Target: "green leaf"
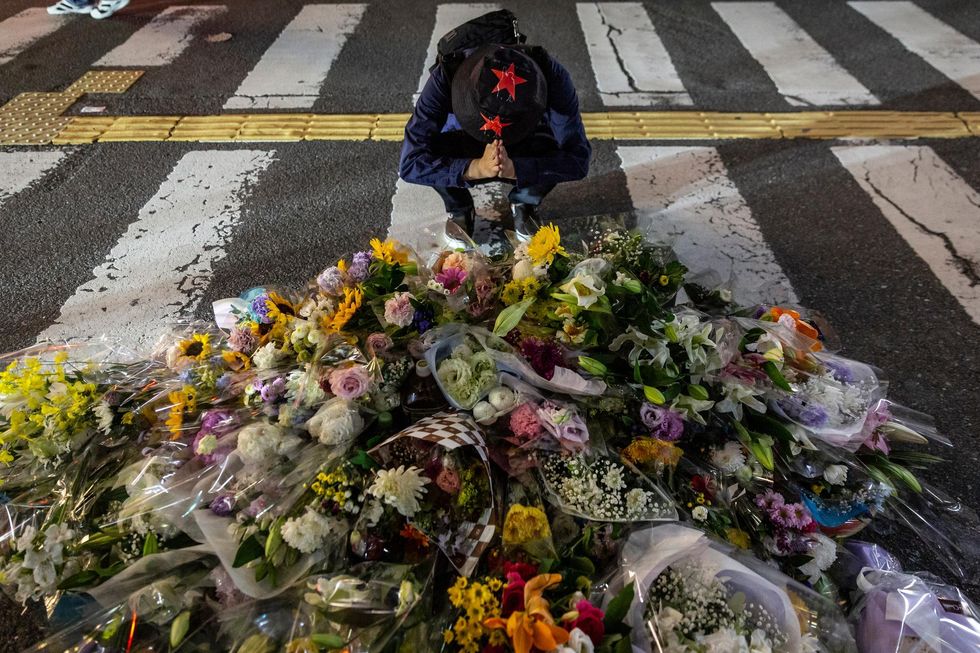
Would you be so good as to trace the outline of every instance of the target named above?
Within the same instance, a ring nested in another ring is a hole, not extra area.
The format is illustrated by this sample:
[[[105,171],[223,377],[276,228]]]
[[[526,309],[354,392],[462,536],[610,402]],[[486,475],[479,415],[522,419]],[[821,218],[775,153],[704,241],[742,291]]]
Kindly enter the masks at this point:
[[[536,298],[532,297],[507,307],[499,313],[495,322],[493,333],[499,337],[503,337],[518,325],[525,313],[534,302]]]
[[[148,532],[144,541],[142,556],[145,557],[156,553],[159,551],[158,540],[154,532]]]
[[[643,390],[645,398],[650,402],[657,405],[663,405],[666,400],[662,392],[656,388],[651,386],[644,386]]]
[[[881,464],[885,471],[894,479],[904,484],[917,493],[921,493],[922,489],[921,485],[916,477],[906,467],[892,462],[886,459],[882,459]]]
[[[350,460],[351,464],[362,468],[369,471],[374,469],[379,466],[377,462],[366,453],[363,449],[358,451]]]
[[[633,601],[635,592],[633,581],[620,591],[612,600],[607,607],[604,619],[604,624],[607,630],[612,630],[612,628],[622,622],[626,616]]]
[[[171,648],[175,648],[181,644],[189,629],[191,612],[185,610],[178,615],[174,620],[171,625],[169,641]]]
[[[632,649],[631,640],[628,638],[623,638],[617,642],[613,653],[632,653]]]
[[[796,440],[787,427],[779,421],[767,415],[757,413],[747,412],[747,420],[751,427],[758,431],[772,436],[786,443],[790,443]]]
[[[332,633],[315,633],[310,637],[319,648],[330,650],[341,649],[345,647],[347,643],[346,641],[337,635]]]
[[[772,438],[755,433],[751,433],[748,447],[764,468],[770,471],[774,471],[774,457],[772,447]]]
[[[57,587],[60,590],[67,590],[90,585],[100,579],[100,574],[94,570],[85,570],[74,574],[62,580]]]
[[[573,557],[567,560],[566,564],[572,569],[588,576],[595,574],[595,567],[593,562],[587,557],[577,556],[578,557]]]
[[[264,552],[264,548],[255,536],[253,535],[244,540],[239,547],[233,563],[233,568],[239,568],[256,559],[262,556]]]
[[[607,374],[608,370],[606,366],[599,360],[586,356],[579,356],[578,361],[579,366],[586,372],[595,376],[603,376]]]
[[[283,542],[281,531],[282,526],[285,521],[285,517],[281,516],[272,523],[265,543],[264,552],[266,558],[272,558]]]
[[[551,293],[551,297],[559,301],[573,305],[577,305],[577,298],[573,295],[565,293]]]
[[[763,364],[763,369],[775,385],[784,391],[791,392],[792,388],[783,376],[775,363],[771,361],[768,361]]]

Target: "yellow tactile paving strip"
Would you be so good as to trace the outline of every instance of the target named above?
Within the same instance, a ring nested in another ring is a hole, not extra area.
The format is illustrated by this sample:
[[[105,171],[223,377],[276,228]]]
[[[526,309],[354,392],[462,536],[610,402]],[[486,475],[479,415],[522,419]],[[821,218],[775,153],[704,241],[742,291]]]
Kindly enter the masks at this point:
[[[0,108],[0,145],[52,144],[56,145],[138,141],[229,142],[341,140],[345,141],[401,141],[408,114],[229,114],[205,116],[62,116],[85,93],[123,93],[142,76],[142,71],[91,71],[60,93],[23,93]],[[583,113],[586,130],[591,139],[634,140],[801,139],[867,139],[956,138],[980,136],[980,112],[916,112],[850,110],[770,113],[677,111]]]

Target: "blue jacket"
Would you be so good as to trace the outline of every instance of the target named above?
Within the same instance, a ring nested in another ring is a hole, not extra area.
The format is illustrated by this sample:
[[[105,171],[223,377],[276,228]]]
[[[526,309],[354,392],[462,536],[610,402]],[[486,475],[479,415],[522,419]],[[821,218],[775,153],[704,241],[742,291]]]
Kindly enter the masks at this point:
[[[400,161],[400,177],[407,182],[430,186],[453,187],[468,187],[472,185],[462,178],[471,159],[436,155],[431,148],[432,137],[441,132],[462,129],[452,112],[451,83],[442,66],[437,66],[432,72],[416,104],[413,115],[407,123]],[[550,184],[581,179],[587,176],[591,154],[591,147],[586,137],[579,110],[577,95],[567,70],[550,56],[550,68],[544,70],[548,85],[548,106],[542,121],[551,132],[558,144],[559,153],[540,157],[513,157],[518,187],[524,187],[540,184]]]

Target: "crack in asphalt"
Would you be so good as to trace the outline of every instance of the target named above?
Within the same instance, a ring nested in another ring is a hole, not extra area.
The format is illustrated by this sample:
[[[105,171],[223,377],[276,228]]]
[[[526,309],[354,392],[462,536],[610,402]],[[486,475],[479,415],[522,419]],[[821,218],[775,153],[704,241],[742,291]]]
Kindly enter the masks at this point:
[[[594,3],[600,18],[602,25],[607,27],[606,37],[610,44],[613,53],[621,70],[625,76],[629,87],[635,92],[649,92],[638,87],[634,78],[627,68],[625,62],[620,54],[619,49],[612,36],[615,33],[621,35],[623,34],[622,29],[618,28],[607,21],[598,2]]]
[[[958,270],[969,280],[971,287],[980,286],[980,275],[974,268],[975,263],[965,256],[959,253],[949,236],[942,232],[930,228],[904,210],[903,208],[885,194],[881,189],[877,187],[871,179],[871,170],[865,169],[864,179],[873,193],[894,208],[898,213],[925,233],[940,238]],[[913,161],[913,167],[917,167],[918,163]]]

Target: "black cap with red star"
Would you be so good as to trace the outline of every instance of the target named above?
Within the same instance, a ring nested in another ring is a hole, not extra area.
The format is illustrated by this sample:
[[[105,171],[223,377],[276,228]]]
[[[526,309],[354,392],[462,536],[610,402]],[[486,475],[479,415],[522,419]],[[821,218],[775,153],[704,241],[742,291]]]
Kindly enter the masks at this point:
[[[547,106],[547,82],[541,69],[535,61],[519,48],[490,45],[477,49],[461,63],[454,76],[452,86],[453,111],[464,130],[476,139],[487,142],[501,138],[505,145],[518,142],[532,133],[539,122]]]

